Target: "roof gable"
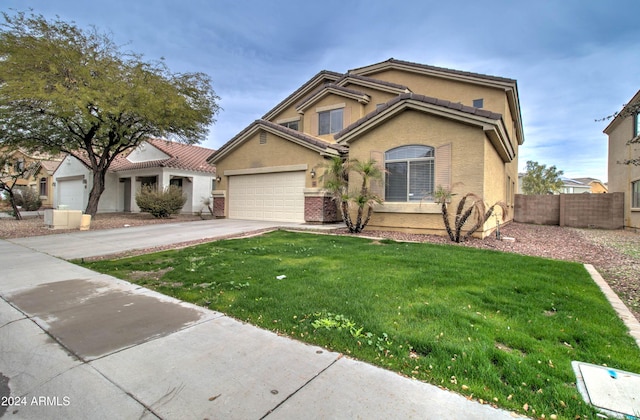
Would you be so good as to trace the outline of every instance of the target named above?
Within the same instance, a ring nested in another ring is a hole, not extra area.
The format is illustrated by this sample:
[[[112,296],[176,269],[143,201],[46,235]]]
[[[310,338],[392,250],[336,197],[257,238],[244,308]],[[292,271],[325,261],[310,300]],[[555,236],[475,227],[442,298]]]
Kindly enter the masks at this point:
[[[451,78],[484,84],[488,83],[506,85],[517,84],[516,80],[507,78],[446,68],[422,64],[390,58],[386,61],[358,68],[349,70],[347,74],[360,75],[365,76],[389,69],[400,69],[412,72],[427,74],[439,77]]]
[[[347,144],[407,109],[411,109],[454,120],[464,124],[476,126],[482,128],[503,160],[508,162],[514,159],[516,154],[505,128],[502,115],[483,109],[466,106],[448,101],[412,93],[405,93],[394,98],[363,117],[336,134],[334,137],[339,144]]]
[[[342,145],[333,144],[303,133],[266,120],[256,120],[250,125],[215,152],[208,157],[208,162],[214,164],[223,158],[242,144],[251,137],[261,130],[264,130],[294,143],[315,151],[321,154],[336,156],[346,152],[347,148]]]
[[[295,107],[299,113],[302,113],[311,106],[323,98],[330,95],[334,95],[351,99],[358,101],[359,103],[368,104],[371,98],[366,94],[362,92],[333,84],[327,84],[314,92]]]
[[[143,142],[133,151],[128,154],[120,154],[114,159],[109,168],[109,171],[114,172],[152,168],[171,168],[195,172],[215,174],[215,167],[207,162],[207,157],[216,150],[193,145],[186,144],[160,139],[148,139]],[[73,157],[77,158],[86,166],[90,169],[89,161],[85,154],[81,154]],[[147,152],[155,159],[144,159],[145,151],[148,146],[153,148]],[[128,156],[134,154],[134,161],[129,160]]]
[[[628,116],[625,112],[627,110],[636,102],[640,101],[640,89],[634,96],[629,100],[627,104],[624,105],[621,111],[616,113],[613,119],[607,126],[602,132],[609,135],[612,130],[616,126]]]
[[[412,91],[407,86],[395,83],[355,74],[346,74],[335,83],[336,85],[341,86],[355,85],[359,86],[372,88],[376,90],[397,94],[408,93]]]
[[[279,103],[262,117],[262,120],[271,120],[280,112],[293,105],[308,95],[319,87],[325,84],[330,84],[341,78],[343,74],[331,71],[323,70],[307,81],[299,88]]]
[[[370,76],[388,70],[398,70],[458,81],[499,89],[505,92],[512,118],[516,123],[516,137],[519,144],[524,144],[524,132],[523,128],[517,83],[515,79],[501,77],[434,66],[416,63],[391,58],[382,62],[350,70],[346,73],[350,75]]]

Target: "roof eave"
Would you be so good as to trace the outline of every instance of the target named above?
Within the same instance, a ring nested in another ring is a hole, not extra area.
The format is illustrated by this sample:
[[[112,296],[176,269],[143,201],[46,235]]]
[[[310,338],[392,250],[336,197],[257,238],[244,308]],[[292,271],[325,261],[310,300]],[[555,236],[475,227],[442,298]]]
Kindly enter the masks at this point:
[[[312,139],[305,141],[285,131],[289,129],[283,127],[282,130],[273,127],[270,122],[262,120],[256,120],[249,126],[229,142],[212,154],[207,160],[208,163],[214,165],[242,144],[250,137],[256,134],[259,130],[263,130],[292,142],[293,143],[317,152],[321,154],[340,155],[339,151],[331,147],[331,144],[321,145],[315,143],[326,143],[318,139]]]
[[[330,80],[334,82],[344,75],[340,73],[325,70],[318,73],[306,82],[299,88],[266,113],[261,119],[266,120],[272,120],[276,115],[295,103],[306,97],[324,80]]]
[[[457,110],[415,100],[408,99],[399,102],[340,136],[337,140],[338,144],[348,144],[360,137],[370,130],[378,126],[390,118],[408,109],[416,110],[449,119],[452,119],[464,124],[474,126],[482,129],[490,140],[503,160],[508,163],[513,160],[516,154],[513,148],[505,127],[502,118],[496,119],[478,115],[471,114]]]

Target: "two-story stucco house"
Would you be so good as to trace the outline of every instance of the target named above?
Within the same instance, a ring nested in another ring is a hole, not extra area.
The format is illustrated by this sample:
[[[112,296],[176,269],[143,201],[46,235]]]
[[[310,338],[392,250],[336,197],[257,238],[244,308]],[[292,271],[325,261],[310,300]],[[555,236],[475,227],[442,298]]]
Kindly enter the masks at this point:
[[[516,189],[518,148],[524,141],[517,84],[515,80],[390,59],[382,62],[350,70],[344,74],[328,71],[321,71],[259,119],[239,133],[211,156],[208,162],[215,164],[220,181],[214,194],[224,217],[318,223],[336,220],[335,204],[322,188],[322,176],[327,159],[333,156],[363,160],[374,158],[385,170],[383,187],[379,189],[385,203],[376,206],[369,228],[427,233],[444,233],[440,206],[434,202],[433,191],[440,185],[451,188],[456,195],[452,204],[467,192],[474,192],[490,204],[503,200],[511,209],[506,219],[512,219],[514,196]],[[492,218],[481,231],[485,236],[495,223]]]
[[[634,159],[640,159],[640,117],[636,107],[640,99],[640,92],[639,90],[604,130],[608,137],[608,186],[609,192],[621,192],[625,193],[624,226],[628,228],[640,229],[640,166],[632,164],[627,164],[623,162]],[[634,143],[629,142],[636,139]],[[635,109],[635,112],[630,112]]]

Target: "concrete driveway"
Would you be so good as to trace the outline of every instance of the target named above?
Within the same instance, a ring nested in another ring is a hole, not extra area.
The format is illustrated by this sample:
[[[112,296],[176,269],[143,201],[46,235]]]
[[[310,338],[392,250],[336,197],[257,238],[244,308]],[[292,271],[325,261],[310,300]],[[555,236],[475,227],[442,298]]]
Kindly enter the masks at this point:
[[[217,220],[57,235],[0,242],[0,402],[0,417],[27,419],[135,418],[190,419],[343,419],[363,418],[512,419],[511,413],[467,400],[463,397],[315,346],[307,345],[235,320],[220,313],[191,305],[109,276],[96,273],[60,259],[88,257],[165,244],[226,235],[276,226],[263,222]]]
[[[161,224],[124,228],[99,230],[79,231],[70,233],[13,239],[9,241],[31,249],[68,260],[114,254],[139,249],[175,244],[190,241],[212,238],[217,238],[265,229],[274,229],[278,227],[301,228],[319,228],[332,229],[337,225],[307,225],[299,223],[289,223],[243,220],[221,219],[177,223]]]

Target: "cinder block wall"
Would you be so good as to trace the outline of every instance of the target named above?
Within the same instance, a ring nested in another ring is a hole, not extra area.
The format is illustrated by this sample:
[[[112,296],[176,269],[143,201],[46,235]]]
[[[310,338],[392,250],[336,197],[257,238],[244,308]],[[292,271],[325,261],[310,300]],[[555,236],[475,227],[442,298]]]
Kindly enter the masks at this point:
[[[534,224],[549,225],[560,225],[560,195],[526,195],[516,194],[515,199],[514,220],[517,222]]]
[[[514,221],[526,223],[575,227],[587,227],[607,229],[623,229],[624,217],[624,193],[611,193],[607,194],[571,194],[549,195],[516,195]]]

